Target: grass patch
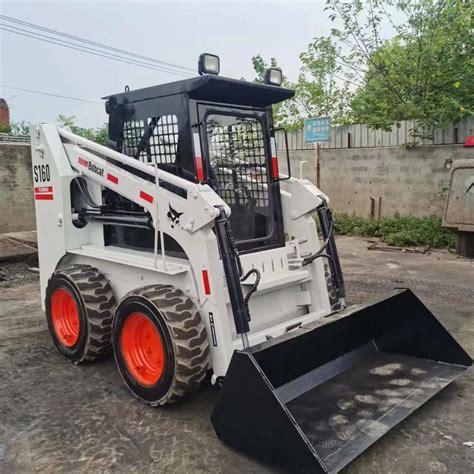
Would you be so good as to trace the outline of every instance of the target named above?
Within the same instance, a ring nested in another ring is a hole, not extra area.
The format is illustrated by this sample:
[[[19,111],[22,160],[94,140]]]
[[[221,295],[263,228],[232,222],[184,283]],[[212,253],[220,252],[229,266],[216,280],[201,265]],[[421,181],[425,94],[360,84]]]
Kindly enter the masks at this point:
[[[378,238],[389,245],[400,246],[429,246],[436,248],[451,247],[455,245],[455,234],[441,226],[441,219],[435,216],[425,217],[420,218],[418,217],[396,215],[392,217],[387,217],[377,220],[343,213],[335,215],[335,233],[341,235],[349,235]]]

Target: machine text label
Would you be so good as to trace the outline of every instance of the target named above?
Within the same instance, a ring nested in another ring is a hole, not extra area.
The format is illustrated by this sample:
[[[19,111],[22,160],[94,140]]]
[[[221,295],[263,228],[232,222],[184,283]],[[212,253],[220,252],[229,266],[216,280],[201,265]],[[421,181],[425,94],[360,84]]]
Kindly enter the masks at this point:
[[[88,169],[93,172],[103,177],[104,175],[104,169],[97,166],[93,163],[90,160],[89,162]]]
[[[34,179],[35,183],[39,183],[48,182],[50,181],[50,169],[49,165],[36,165],[33,167],[34,175]]]
[[[214,319],[213,314],[212,312],[209,312],[209,317],[211,333],[212,341],[214,347],[217,347],[217,339],[216,335]]]

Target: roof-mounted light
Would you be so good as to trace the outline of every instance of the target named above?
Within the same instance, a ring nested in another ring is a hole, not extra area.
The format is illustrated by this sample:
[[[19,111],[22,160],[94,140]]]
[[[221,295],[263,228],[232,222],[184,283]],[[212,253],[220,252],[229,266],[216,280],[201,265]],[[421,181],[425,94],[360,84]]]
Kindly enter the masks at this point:
[[[268,68],[265,72],[264,79],[264,83],[267,84],[277,86],[281,86],[283,79],[282,73],[281,69],[277,68]]]
[[[218,75],[220,71],[220,61],[219,56],[207,53],[202,53],[199,57],[198,67],[198,71],[199,75],[208,74]]]

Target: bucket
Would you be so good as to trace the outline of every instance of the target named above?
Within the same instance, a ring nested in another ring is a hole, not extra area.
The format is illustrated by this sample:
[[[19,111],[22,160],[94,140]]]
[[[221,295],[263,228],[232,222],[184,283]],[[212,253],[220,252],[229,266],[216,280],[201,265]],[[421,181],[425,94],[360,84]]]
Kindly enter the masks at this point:
[[[369,304],[353,306],[310,325],[303,326],[284,335],[248,349],[234,352],[222,390],[211,418],[218,437],[230,446],[269,463],[282,465],[293,471],[338,472],[372,444],[471,366],[472,360],[435,317],[410,290],[397,290]]]

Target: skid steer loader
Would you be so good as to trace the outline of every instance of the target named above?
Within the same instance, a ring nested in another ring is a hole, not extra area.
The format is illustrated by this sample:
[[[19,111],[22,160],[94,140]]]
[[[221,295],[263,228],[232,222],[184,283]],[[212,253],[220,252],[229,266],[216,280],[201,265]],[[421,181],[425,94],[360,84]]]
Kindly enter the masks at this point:
[[[153,407],[175,402],[194,390],[210,370],[212,383],[223,387],[211,418],[218,437],[230,446],[270,462],[296,469],[323,472],[339,470],[469,367],[472,360],[412,292],[402,288],[366,305],[345,308],[345,289],[326,195],[309,181],[280,174],[271,106],[293,96],[294,92],[281,87],[281,70],[267,70],[265,85],[218,77],[218,57],[201,55],[199,77],[138,90],[130,90],[105,97],[109,119],[107,148],[52,125],[32,126],[31,135],[42,300],[53,343],[64,357],[76,364],[96,360],[112,350],[121,376],[133,395]]]

